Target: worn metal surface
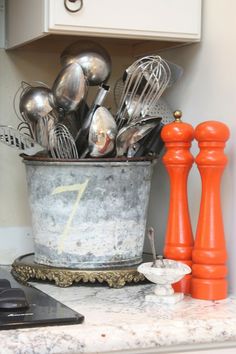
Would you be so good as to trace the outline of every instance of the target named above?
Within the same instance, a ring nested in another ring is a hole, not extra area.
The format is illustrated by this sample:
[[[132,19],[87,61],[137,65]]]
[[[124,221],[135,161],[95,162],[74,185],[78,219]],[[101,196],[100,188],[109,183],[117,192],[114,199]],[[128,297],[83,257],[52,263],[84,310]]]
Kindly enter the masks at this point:
[[[48,162],[41,160],[37,161],[25,159],[29,197],[32,216],[32,223],[35,247],[35,259],[37,263],[60,267],[86,269],[138,264],[142,259],[146,220],[153,166],[152,161],[93,162],[89,161],[79,162]]]

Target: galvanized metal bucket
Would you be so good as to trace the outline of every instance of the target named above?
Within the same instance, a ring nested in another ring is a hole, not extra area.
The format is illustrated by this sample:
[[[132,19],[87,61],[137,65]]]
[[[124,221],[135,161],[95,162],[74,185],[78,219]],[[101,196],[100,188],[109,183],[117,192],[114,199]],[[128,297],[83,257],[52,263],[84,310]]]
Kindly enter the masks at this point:
[[[32,217],[32,224],[35,252],[35,262],[56,267],[87,269],[127,266],[135,265],[141,262],[143,249],[148,205],[153,167],[153,161],[145,161],[138,159],[124,161],[113,159],[73,161],[61,161],[39,158],[25,157],[24,161],[26,169],[29,199]]]

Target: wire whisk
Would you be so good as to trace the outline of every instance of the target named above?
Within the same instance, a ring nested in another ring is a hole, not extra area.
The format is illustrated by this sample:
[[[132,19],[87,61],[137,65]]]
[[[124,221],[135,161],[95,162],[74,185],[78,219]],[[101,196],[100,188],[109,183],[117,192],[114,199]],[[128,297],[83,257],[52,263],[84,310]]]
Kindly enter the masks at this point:
[[[68,129],[64,124],[58,123],[49,131],[49,150],[53,159],[78,159],[78,154],[76,146],[75,141]]]
[[[167,87],[171,77],[171,70],[167,62],[159,56],[151,55],[153,56],[147,56],[137,60],[126,70],[126,76],[122,93],[116,116],[117,125],[119,129],[124,125],[128,125],[132,122],[137,122],[147,115],[149,110],[155,105]]]

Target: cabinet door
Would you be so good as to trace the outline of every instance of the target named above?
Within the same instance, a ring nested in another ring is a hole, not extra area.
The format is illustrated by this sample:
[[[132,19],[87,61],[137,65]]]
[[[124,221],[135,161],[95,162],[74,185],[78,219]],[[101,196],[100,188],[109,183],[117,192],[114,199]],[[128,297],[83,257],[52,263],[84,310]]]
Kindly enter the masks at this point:
[[[72,13],[66,10],[64,6],[64,0],[49,0],[46,2],[48,14],[47,18],[48,26],[46,29],[49,33],[60,33],[112,37],[129,38],[152,39],[159,39],[187,41],[200,40],[201,8],[201,0],[83,0],[83,7],[78,13]]]

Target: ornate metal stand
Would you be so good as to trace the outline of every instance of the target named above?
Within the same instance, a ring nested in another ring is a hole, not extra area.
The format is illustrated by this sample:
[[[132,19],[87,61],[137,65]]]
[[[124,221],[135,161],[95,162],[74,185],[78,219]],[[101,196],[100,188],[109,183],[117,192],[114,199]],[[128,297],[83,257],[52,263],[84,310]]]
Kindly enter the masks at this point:
[[[83,282],[84,283],[93,283],[97,282],[101,283],[106,282],[109,287],[119,288],[124,286],[128,283],[137,283],[145,280],[145,277],[137,271],[137,266],[116,268],[87,270],[81,269],[63,268],[59,268],[38,264],[34,262],[34,253],[24,255],[16,259],[13,263],[11,273],[18,281],[24,284],[31,280],[38,280],[53,281],[58,287],[67,287],[75,283]]]

